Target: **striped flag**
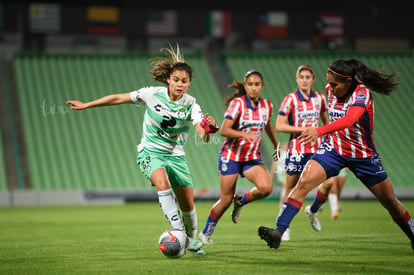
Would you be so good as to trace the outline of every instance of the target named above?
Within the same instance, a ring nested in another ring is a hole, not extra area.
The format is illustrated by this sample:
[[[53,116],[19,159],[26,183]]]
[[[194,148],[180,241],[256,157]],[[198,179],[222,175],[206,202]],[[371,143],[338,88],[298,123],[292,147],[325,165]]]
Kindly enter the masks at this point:
[[[149,12],[149,15],[146,27],[146,33],[151,36],[154,35],[176,35],[177,31],[177,27],[176,10],[154,10]]]
[[[286,38],[287,34],[288,16],[286,12],[281,12],[272,11],[264,13],[259,15],[259,20],[257,28],[257,36],[260,38]]]
[[[60,4],[30,4],[29,8],[30,24],[30,30],[33,32],[39,32],[43,33],[52,32],[59,32],[61,27],[60,16]]]
[[[88,33],[95,34],[100,34],[113,35],[118,34],[119,30],[117,24],[119,20],[119,7],[101,6],[88,6],[87,9]]]
[[[342,14],[336,13],[321,13],[317,14],[315,23],[316,35],[321,38],[342,38],[343,36],[343,18]]]
[[[231,13],[227,11],[214,10],[216,11],[211,11],[206,13],[204,18],[205,34],[217,38],[223,37],[227,37],[230,35],[231,31]]]

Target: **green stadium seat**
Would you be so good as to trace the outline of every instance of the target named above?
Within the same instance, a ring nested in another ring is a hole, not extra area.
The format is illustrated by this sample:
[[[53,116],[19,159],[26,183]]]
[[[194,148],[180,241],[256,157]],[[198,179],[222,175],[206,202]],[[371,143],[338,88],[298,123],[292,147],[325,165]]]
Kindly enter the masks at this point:
[[[69,54],[20,54],[15,57],[14,64],[26,147],[33,189],[41,191],[50,190],[83,190],[87,191],[108,190],[152,190],[149,181],[142,176],[136,163],[136,146],[141,138],[142,119],[145,108],[132,105],[115,106],[81,111],[73,111],[65,107],[65,102],[70,99],[77,99],[87,101],[113,93],[128,92],[146,86],[164,84],[154,82],[149,76],[151,55],[144,54],[95,55]],[[196,186],[201,187],[218,186],[217,155],[221,141],[218,134],[211,144],[201,144],[193,129],[186,146],[188,158]],[[186,55],[186,59],[194,68],[193,82],[188,93],[196,96],[204,111],[214,116],[220,125],[224,107],[207,64],[200,54]]]
[[[81,111],[73,111],[65,107],[66,100],[73,99],[88,101],[111,93],[126,92],[149,85],[163,85],[152,81],[149,74],[151,54],[138,53],[132,54],[41,54],[24,53],[14,56],[14,67],[26,149],[33,189],[40,191],[71,191],[75,190],[92,191],[111,191],[154,190],[142,175],[136,163],[136,148],[141,136],[142,118],[145,108],[132,105],[115,106]],[[225,57],[233,80],[241,80],[247,70],[256,69],[264,74],[265,88],[262,95],[274,103],[274,125],[279,106],[285,95],[296,88],[295,71],[300,64],[309,64],[314,68],[317,78],[313,88],[318,91],[324,91],[326,70],[332,60],[339,58],[357,57],[377,71],[384,67],[386,72],[396,71],[400,72],[401,85],[395,93],[388,97],[374,94],[376,107],[375,142],[392,181],[397,188],[412,188],[410,166],[414,161],[414,154],[410,152],[410,138],[413,134],[409,116],[412,110],[411,103],[414,96],[410,89],[414,83],[410,74],[414,69],[413,54],[409,52],[397,53],[312,52],[304,53],[284,52],[254,53],[250,52],[234,53],[228,52]],[[196,192],[219,191],[219,179],[217,170],[218,152],[224,139],[217,133],[210,144],[203,144],[192,129],[186,147],[186,154],[193,175]],[[213,77],[211,70],[202,53],[186,54],[186,60],[194,69],[193,80],[188,93],[196,97],[204,112],[211,114],[220,126],[224,112],[223,98]],[[268,139],[264,138],[263,155],[266,165],[270,168],[272,145]],[[361,183],[351,174],[345,186],[360,189]],[[241,178],[237,188],[250,188],[252,184]],[[277,133],[278,139],[282,142],[288,140],[288,135]],[[0,158],[0,181],[2,176],[2,163]],[[0,184],[0,190],[7,188],[5,184]]]
[[[414,152],[410,152],[411,146],[410,140],[414,133],[410,117],[413,109],[411,103],[413,102],[414,94],[410,91],[414,84],[411,73],[414,69],[414,58],[412,52],[380,53],[350,52],[310,52],[299,53],[295,52],[245,53],[226,53],[229,68],[234,76],[242,76],[247,70],[254,69],[261,71],[264,75],[265,87],[262,96],[272,101],[275,109],[274,123],[276,118],[278,108],[285,95],[297,88],[295,77],[297,66],[305,64],[310,65],[315,69],[316,79],[313,89],[324,93],[326,71],[331,62],[337,59],[354,57],[359,59],[375,70],[380,70],[384,68],[386,73],[399,72],[401,84],[394,94],[388,97],[374,93],[376,112],[374,130],[374,140],[391,180],[396,187],[409,188],[414,188],[411,178],[412,174],[410,165],[414,162]],[[361,183],[350,173],[346,186],[355,187],[360,187]],[[289,135],[278,133],[277,138],[282,142],[288,139]],[[272,145],[265,139],[266,152],[272,152]]]

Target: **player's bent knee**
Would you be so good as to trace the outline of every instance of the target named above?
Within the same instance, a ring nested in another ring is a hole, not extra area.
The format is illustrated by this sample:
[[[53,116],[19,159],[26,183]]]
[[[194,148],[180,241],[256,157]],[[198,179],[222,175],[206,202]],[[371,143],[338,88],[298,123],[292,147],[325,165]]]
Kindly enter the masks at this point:
[[[271,194],[273,190],[273,186],[267,186],[265,187],[259,188],[258,187],[257,192],[258,190],[257,195],[261,197],[265,197]]]

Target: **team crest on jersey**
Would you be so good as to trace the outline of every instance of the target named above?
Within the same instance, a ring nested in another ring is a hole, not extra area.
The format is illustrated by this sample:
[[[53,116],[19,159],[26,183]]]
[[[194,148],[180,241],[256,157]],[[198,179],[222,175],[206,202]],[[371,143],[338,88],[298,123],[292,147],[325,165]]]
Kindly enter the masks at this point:
[[[324,154],[325,153],[325,149],[321,148],[319,148],[316,152],[316,154]]]
[[[186,114],[185,109],[183,108],[181,108],[177,113],[178,118],[181,119],[185,118]]]
[[[358,96],[357,94],[356,100],[359,101],[365,101],[366,99],[366,95],[364,94],[359,94]]]

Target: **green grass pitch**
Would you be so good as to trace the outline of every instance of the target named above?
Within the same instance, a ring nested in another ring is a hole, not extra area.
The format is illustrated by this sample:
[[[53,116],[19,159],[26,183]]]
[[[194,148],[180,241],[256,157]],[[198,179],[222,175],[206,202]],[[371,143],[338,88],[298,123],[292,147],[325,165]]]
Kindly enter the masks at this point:
[[[338,220],[331,221],[328,204],[320,214],[322,232],[316,232],[311,229],[308,218],[302,211],[298,214],[291,225],[291,241],[283,242],[278,250],[269,249],[257,234],[257,229],[260,225],[273,226],[279,205],[278,201],[266,200],[249,204],[242,210],[240,223],[232,224],[230,216],[231,208],[225,213],[217,227],[213,238],[214,244],[205,246],[207,255],[195,256],[190,253],[179,259],[169,259],[162,255],[158,248],[158,239],[161,233],[169,227],[156,201],[112,206],[90,206],[22,207],[0,208],[0,274],[214,274],[414,274],[414,253],[407,238],[377,201],[343,201],[341,205],[341,213]],[[196,201],[200,230],[203,226],[210,208],[214,202]],[[413,216],[414,214],[414,201],[402,201]]]

